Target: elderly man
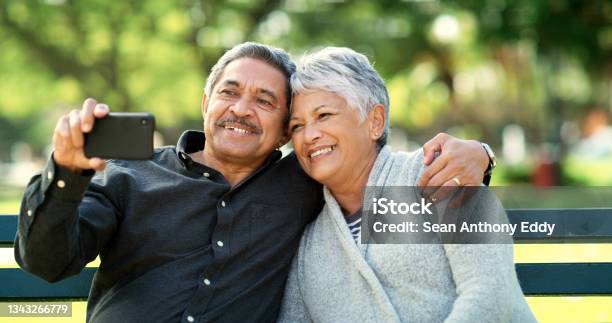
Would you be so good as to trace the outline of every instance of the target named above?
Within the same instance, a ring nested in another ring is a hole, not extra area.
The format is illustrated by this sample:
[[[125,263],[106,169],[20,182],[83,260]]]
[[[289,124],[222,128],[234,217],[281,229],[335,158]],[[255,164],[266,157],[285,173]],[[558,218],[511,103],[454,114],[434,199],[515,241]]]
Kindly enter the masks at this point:
[[[95,119],[107,115],[109,108],[91,99],[85,100],[82,110],[72,112],[58,121],[53,137],[54,153],[42,173],[33,177],[23,199],[15,248],[15,257],[22,268],[49,281],[57,281],[78,273],[99,254],[101,262],[94,279],[88,301],[87,320],[99,322],[161,322],[248,321],[267,322],[276,320],[290,263],[304,228],[319,213],[322,203],[321,188],[302,171],[293,154],[281,159],[281,152],[274,150],[288,142],[285,128],[291,96],[287,78],[295,71],[295,65],[284,51],[255,43],[243,43],[225,53],[213,68],[207,82],[202,102],[205,131],[185,131],[176,146],[157,149],[151,161],[104,161],[97,158],[87,159],[83,153],[83,133],[91,131]],[[435,140],[430,143],[429,156],[442,147],[443,169],[460,169],[467,160],[475,171],[461,172],[463,177],[481,180],[489,159],[478,142],[451,140]],[[445,150],[458,150],[458,159],[444,158]],[[433,175],[432,181],[445,182],[448,176],[441,172],[444,176]]]

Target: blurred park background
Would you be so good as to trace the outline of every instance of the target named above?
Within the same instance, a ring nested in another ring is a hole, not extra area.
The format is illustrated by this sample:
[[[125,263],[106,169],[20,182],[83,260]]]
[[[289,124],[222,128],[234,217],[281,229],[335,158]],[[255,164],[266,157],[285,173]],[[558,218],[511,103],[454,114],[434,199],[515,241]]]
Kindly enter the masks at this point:
[[[492,145],[500,160],[491,184],[503,186],[611,186],[612,177],[612,1],[543,0],[433,1],[247,0],[210,1],[198,0],[129,0],[123,1],[85,0],[1,0],[0,9],[0,213],[17,213],[20,196],[28,179],[48,158],[52,131],[59,116],[78,106],[89,95],[109,104],[113,111],[151,111],[157,116],[158,144],[174,144],[183,129],[201,129],[200,101],[208,71],[224,51],[238,43],[251,40],[282,47],[298,58],[302,53],[329,45],[350,47],[367,55],[386,81],[391,97],[392,145],[398,149],[415,149],[441,130],[461,137],[481,140]],[[612,300],[605,298],[550,300],[530,299],[530,303],[542,321],[612,321]],[[607,245],[571,246],[555,250],[517,247],[517,261],[580,261],[610,261],[612,249]]]

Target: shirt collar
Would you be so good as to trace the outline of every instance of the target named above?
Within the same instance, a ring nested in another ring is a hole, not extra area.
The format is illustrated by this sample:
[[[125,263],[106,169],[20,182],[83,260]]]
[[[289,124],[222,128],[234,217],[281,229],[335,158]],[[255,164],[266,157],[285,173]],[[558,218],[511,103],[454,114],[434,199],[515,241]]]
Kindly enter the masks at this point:
[[[180,160],[184,162],[191,159],[188,154],[190,154],[204,149],[205,141],[205,137],[203,131],[188,130],[183,132],[178,140],[176,147],[176,152]]]

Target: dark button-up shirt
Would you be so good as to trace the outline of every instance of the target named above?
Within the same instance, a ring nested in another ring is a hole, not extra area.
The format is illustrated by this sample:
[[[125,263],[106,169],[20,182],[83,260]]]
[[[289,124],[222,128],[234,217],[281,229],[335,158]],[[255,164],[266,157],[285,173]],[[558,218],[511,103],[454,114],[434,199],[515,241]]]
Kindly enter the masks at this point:
[[[87,317],[90,322],[198,322],[211,321],[234,322],[270,322],[276,320],[290,263],[298,245],[303,228],[320,212],[322,204],[321,187],[303,172],[293,154],[281,159],[278,151],[274,152],[261,167],[233,188],[218,171],[193,161],[187,154],[203,149],[205,138],[202,132],[188,131],[181,136],[177,146],[157,149],[151,161],[110,161],[105,171],[97,173],[94,177],[74,174],[50,161],[42,173],[33,177],[27,188],[21,208],[14,255],[22,268],[49,281],[56,281],[80,272],[87,263],[100,256],[101,262],[93,282],[88,302]]]

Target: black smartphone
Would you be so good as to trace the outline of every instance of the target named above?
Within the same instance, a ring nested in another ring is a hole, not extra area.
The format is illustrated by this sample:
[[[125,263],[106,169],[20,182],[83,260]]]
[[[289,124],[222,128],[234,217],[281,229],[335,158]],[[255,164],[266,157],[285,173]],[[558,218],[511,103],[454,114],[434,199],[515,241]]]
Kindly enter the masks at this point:
[[[84,150],[85,156],[89,158],[96,157],[107,159],[114,159],[137,160],[151,159],[153,154],[153,136],[155,128],[155,119],[153,115],[149,113],[110,113],[103,118],[96,119],[92,131],[89,133],[85,134],[85,145]]]

